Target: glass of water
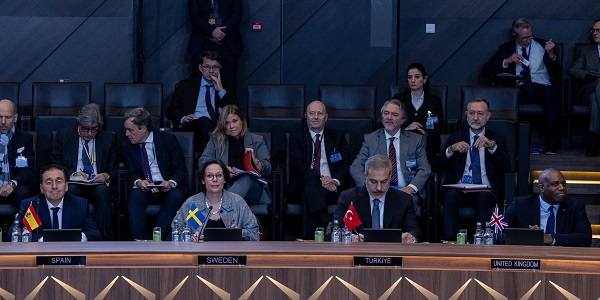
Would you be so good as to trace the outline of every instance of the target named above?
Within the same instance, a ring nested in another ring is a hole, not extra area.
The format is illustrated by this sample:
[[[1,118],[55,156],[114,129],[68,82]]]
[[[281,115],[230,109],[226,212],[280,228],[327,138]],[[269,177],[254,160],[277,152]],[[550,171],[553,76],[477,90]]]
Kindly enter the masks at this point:
[[[161,240],[161,227],[154,227],[153,230],[153,241],[156,242],[160,242]]]
[[[315,238],[314,236],[315,242],[323,242],[324,240],[324,228],[322,227],[317,227],[315,231]]]
[[[467,230],[465,229],[460,229],[458,233],[457,234],[457,244],[466,244],[467,236]]]

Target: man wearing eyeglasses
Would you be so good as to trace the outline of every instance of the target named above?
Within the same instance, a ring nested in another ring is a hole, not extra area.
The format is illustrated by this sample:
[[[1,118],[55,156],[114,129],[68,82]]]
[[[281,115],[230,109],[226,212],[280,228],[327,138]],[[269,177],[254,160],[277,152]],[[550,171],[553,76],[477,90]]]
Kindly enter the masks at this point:
[[[578,80],[581,85],[577,91],[577,98],[582,99],[589,98],[590,112],[590,121],[589,132],[586,156],[591,157],[597,157],[600,153],[599,149],[600,143],[600,18],[594,22],[590,35],[595,45],[588,45],[581,47],[576,55],[575,62],[568,72],[570,76]],[[580,103],[585,103],[585,100],[580,100]]]
[[[349,167],[350,161],[348,144],[343,132],[325,127],[328,117],[325,105],[317,100],[310,103],[306,109],[306,121],[307,127],[290,134],[290,171],[292,178],[292,189],[295,195],[301,195],[303,206],[303,238],[312,239],[316,227],[325,227],[331,219],[328,214],[327,206],[336,204],[340,192],[348,187],[349,179]]]
[[[496,53],[482,68],[482,76],[490,76],[503,73],[511,74],[522,77],[516,81],[516,86],[520,87],[519,104],[542,104],[544,113],[544,128],[543,132],[545,145],[545,153],[550,155],[558,153],[560,144],[560,116],[559,92],[561,67],[555,52],[555,45],[552,39],[546,40],[535,38],[530,22],[524,18],[514,19],[512,26],[512,34],[516,40],[501,44]]]
[[[221,80],[221,58],[216,52],[205,52],[201,54],[201,62],[198,67],[202,75],[201,77],[195,77],[181,81],[177,85],[167,110],[167,115],[174,123],[175,129],[181,131],[189,131],[194,132],[195,147],[195,151],[202,153],[209,139],[209,133],[215,129],[219,114],[223,107],[228,104],[235,104],[236,97],[234,88],[228,87],[227,90]]]
[[[52,148],[51,159],[53,163],[64,166],[68,175],[69,194],[90,200],[94,205],[94,219],[98,223],[101,234],[104,240],[113,240],[112,221],[112,199],[116,192],[116,181],[111,184],[111,179],[117,178],[117,167],[115,135],[101,129],[103,121],[99,106],[95,104],[87,104],[81,108],[77,118],[78,123],[76,127],[62,129],[57,132]]]

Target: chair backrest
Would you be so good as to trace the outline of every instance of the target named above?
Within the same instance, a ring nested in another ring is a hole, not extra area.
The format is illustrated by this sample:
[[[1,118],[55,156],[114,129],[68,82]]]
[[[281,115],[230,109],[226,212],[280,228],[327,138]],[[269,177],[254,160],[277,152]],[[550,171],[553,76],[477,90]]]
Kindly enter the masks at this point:
[[[519,88],[513,87],[497,87],[475,86],[462,86],[461,91],[461,98],[462,112],[466,111],[467,104],[469,100],[475,97],[481,97],[486,99],[490,106],[490,110],[492,113],[491,119],[512,120],[510,121],[518,122],[518,112]]]
[[[319,85],[318,90],[318,98],[326,105],[329,118],[370,118],[374,123],[376,119],[376,110],[375,106],[376,98],[376,85]]]
[[[195,171],[194,164],[194,136],[193,132],[171,132],[176,138],[182,149],[184,155],[188,176],[188,184],[190,192],[195,190],[197,183],[194,178]]]
[[[162,114],[162,106],[163,90],[162,83],[106,83],[104,86],[104,98],[105,116],[119,116],[121,117],[130,109],[138,107],[144,107],[152,115],[160,118]]]
[[[272,84],[250,84],[247,86],[248,96],[248,114],[249,118],[256,117],[270,117],[293,118],[303,118],[305,95],[305,85],[301,84],[278,85]]]
[[[33,117],[49,115],[77,115],[81,107],[87,104],[91,103],[91,82],[72,82],[68,83],[50,82],[34,82],[32,85]]]
[[[8,99],[14,102],[17,107],[17,111],[18,111],[19,105],[19,93],[20,83],[18,82],[0,82],[0,100],[3,99]]]

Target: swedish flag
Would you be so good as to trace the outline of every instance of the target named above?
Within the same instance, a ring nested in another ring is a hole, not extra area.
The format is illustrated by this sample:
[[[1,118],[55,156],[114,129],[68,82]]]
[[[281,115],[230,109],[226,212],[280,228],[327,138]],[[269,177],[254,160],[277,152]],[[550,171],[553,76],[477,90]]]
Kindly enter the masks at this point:
[[[206,218],[205,217],[199,210],[195,204],[196,203],[192,203],[192,206],[190,207],[188,217],[187,215],[186,220],[191,227],[195,230],[196,230],[202,226],[206,222]]]

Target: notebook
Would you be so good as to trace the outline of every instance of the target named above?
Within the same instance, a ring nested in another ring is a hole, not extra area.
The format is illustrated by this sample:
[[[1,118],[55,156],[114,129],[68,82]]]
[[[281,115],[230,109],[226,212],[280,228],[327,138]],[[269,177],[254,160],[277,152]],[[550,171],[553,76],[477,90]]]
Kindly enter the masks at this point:
[[[402,229],[380,229],[364,228],[362,232],[363,233],[365,242],[383,242],[398,243],[402,243],[402,233],[403,233]]]
[[[519,228],[504,228],[505,240],[505,245],[521,245],[544,246],[544,234],[543,230],[539,229]]]
[[[204,241],[242,241],[242,228],[204,228]]]
[[[80,242],[82,238],[82,229],[43,229],[43,242],[56,242],[71,241],[75,241]]]

